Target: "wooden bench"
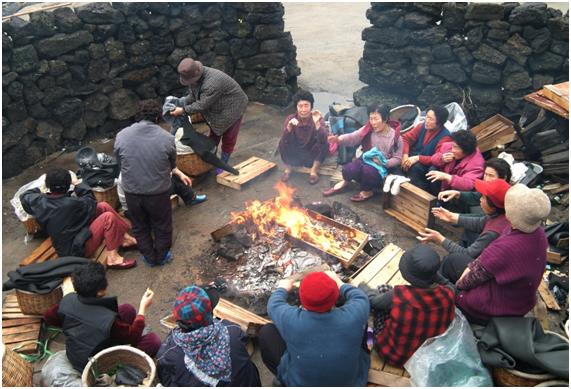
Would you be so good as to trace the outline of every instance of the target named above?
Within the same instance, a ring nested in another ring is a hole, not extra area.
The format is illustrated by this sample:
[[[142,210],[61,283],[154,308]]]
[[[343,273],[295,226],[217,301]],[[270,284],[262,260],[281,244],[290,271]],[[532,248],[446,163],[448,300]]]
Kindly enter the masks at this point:
[[[51,238],[47,238],[29,255],[20,262],[20,266],[27,266],[36,263],[41,263],[52,259],[59,258],[52,244]],[[106,263],[107,252],[103,243],[96,251],[92,258],[100,262],[105,265]]]
[[[22,313],[18,303],[17,298],[15,293],[11,293],[6,296],[2,306],[2,342],[11,349],[22,346],[17,351],[28,354],[36,353],[38,348],[37,342],[41,336],[42,330],[41,321],[43,316],[33,315],[27,315]]]
[[[393,195],[389,193],[384,193],[383,208],[385,212],[416,231],[424,231],[424,228],[433,228],[435,221],[431,211],[436,204],[437,198],[431,194],[417,187],[409,182],[406,182],[400,185],[400,191],[398,195]]]

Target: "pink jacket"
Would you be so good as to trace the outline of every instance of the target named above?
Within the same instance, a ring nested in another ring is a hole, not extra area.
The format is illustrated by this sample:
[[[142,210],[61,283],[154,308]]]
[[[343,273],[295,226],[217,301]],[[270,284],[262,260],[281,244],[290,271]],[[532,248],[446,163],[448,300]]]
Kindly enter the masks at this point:
[[[471,154],[458,161],[455,160],[445,164],[442,159],[443,154],[451,151],[453,142],[448,142],[442,145],[442,148],[431,157],[432,165],[453,176],[451,182],[442,181],[441,190],[453,189],[461,191],[469,191],[473,190],[475,180],[483,177],[485,161],[479,149],[478,148]]]

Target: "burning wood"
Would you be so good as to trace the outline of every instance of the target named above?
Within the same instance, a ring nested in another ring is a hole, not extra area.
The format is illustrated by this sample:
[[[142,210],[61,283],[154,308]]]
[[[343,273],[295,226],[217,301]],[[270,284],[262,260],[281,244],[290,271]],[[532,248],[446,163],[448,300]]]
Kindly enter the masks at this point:
[[[231,214],[232,218],[231,225],[243,225],[254,240],[274,237],[285,229],[286,235],[290,237],[301,241],[317,249],[337,258],[346,269],[356,257],[367,242],[370,236],[360,231],[337,222],[320,214],[293,205],[293,194],[295,189],[287,186],[280,182],[275,186],[280,195],[274,199],[263,202],[255,200],[248,205],[245,211]],[[229,234],[232,230],[228,225],[212,233],[213,237],[218,236],[217,232],[223,230]]]

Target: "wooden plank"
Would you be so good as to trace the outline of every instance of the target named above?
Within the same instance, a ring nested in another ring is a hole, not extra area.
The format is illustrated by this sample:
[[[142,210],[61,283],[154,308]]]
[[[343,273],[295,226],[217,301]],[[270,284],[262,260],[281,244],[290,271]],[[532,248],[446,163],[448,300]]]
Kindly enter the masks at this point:
[[[380,358],[380,357],[377,352],[373,351],[372,351],[370,355],[370,359],[371,361],[370,365],[370,369],[377,370],[382,370],[385,364],[385,363],[384,359]]]
[[[568,112],[569,110],[569,81],[562,83],[554,85],[544,85],[541,94],[548,99],[552,101],[559,106]]]
[[[540,94],[538,90],[523,97],[525,100],[530,102],[540,107],[548,110],[555,113],[560,116],[566,119],[569,119],[569,112],[552,101],[545,97]]]
[[[238,227],[233,223],[230,222],[226,224],[223,227],[219,228],[211,233],[211,236],[214,241],[219,241],[224,237],[229,235],[236,231],[236,227]]]
[[[42,318],[42,315],[30,315],[24,314],[20,312],[21,313],[10,313],[2,314],[2,318],[5,319],[10,319],[29,318]]]
[[[239,176],[234,176],[227,172],[224,172],[218,175],[216,179],[219,184],[230,187],[237,190],[241,190],[242,185],[256,178],[277,166],[275,163],[267,161],[257,157],[250,157],[249,159],[233,167],[240,171]]]
[[[405,251],[401,249],[383,269],[383,271],[378,273],[374,278],[369,281],[369,286],[374,287],[379,286],[377,285],[387,284],[391,278],[393,278],[398,271],[399,273],[399,265],[400,259]]]
[[[64,296],[75,291],[73,285],[72,277],[70,276],[66,277],[65,276],[62,284],[62,288],[63,296]]]
[[[231,321],[239,325],[248,335],[255,336],[261,327],[266,324],[271,323],[271,321],[254,314],[247,310],[236,305],[225,299],[221,298],[218,303],[213,312],[214,316]],[[256,332],[252,334],[252,330]]]
[[[9,348],[13,350],[21,346],[23,346],[17,350],[17,351],[21,353],[29,354],[33,354],[37,353],[38,349],[38,344],[34,341],[23,341],[25,342],[14,343],[9,345]]]
[[[52,246],[51,238],[48,238],[42,242],[30,255],[25,258],[20,262],[20,266],[26,266],[30,264],[35,263],[38,258],[42,256],[45,252],[49,250]]]
[[[4,302],[16,302],[18,301],[15,292],[6,295]]]
[[[389,280],[388,285],[394,286],[403,285],[409,285],[408,281],[405,280],[400,271],[399,271]]]
[[[7,344],[18,343],[26,341],[34,341],[38,340],[39,334],[39,328],[31,331],[16,333],[6,335],[2,332],[2,343]]]
[[[536,304],[533,309],[532,312],[533,317],[537,318],[540,322],[542,327],[545,331],[550,329],[549,322],[547,307],[545,303],[541,297],[537,296]]]
[[[553,251],[548,248],[547,253],[547,262],[551,264],[560,265],[563,261],[565,257],[561,255],[561,253],[554,251]]]
[[[395,245],[391,243],[374,256],[372,260],[355,273],[350,283],[353,285],[358,286],[362,282],[369,283],[378,273],[382,271],[389,262],[403,250]],[[377,285],[368,285],[371,287],[375,287]]]
[[[569,246],[569,238],[563,238],[558,241],[556,247],[559,248],[568,248]]]
[[[2,323],[2,328],[6,328],[24,325],[38,323],[42,320],[41,319],[37,317],[26,317],[24,318],[9,319],[7,321],[6,318],[3,318]]]
[[[541,280],[538,290],[541,297],[546,304],[548,309],[559,311],[561,309],[557,302],[549,290],[547,285],[545,281]]]
[[[395,375],[387,372],[369,369],[368,378],[368,382],[389,387],[408,387],[412,386],[410,378]]]
[[[30,323],[18,326],[7,327],[2,329],[2,335],[8,335],[27,332],[33,331],[37,331],[39,332],[41,325],[42,324],[38,321],[34,323]]]
[[[391,209],[385,209],[386,213],[400,221],[404,224],[411,228],[416,232],[421,231],[423,231],[425,227],[414,220],[408,217],[407,215],[395,210]]]
[[[388,373],[393,374],[396,376],[402,376],[404,372],[404,370],[403,368],[399,368],[392,366],[387,363],[385,363],[385,365],[382,370],[383,372],[387,372]]]

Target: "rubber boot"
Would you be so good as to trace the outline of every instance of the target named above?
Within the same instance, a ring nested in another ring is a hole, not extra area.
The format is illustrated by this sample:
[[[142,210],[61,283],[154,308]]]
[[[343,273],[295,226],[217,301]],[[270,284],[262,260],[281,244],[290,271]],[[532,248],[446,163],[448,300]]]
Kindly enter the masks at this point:
[[[228,163],[231,153],[227,153],[222,151],[221,153],[220,160],[226,163]],[[217,167],[216,172],[217,175],[222,173],[224,170],[220,168],[218,168]]]

